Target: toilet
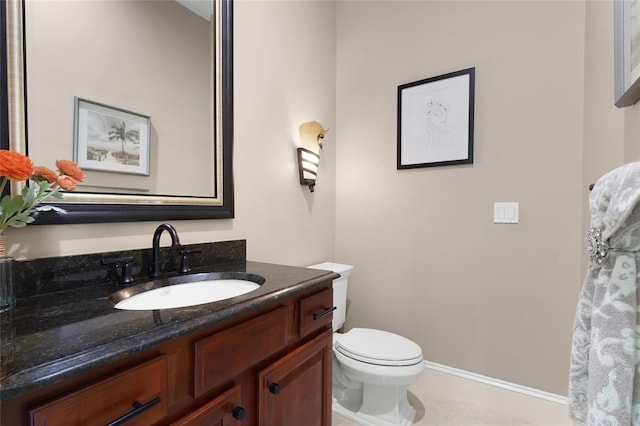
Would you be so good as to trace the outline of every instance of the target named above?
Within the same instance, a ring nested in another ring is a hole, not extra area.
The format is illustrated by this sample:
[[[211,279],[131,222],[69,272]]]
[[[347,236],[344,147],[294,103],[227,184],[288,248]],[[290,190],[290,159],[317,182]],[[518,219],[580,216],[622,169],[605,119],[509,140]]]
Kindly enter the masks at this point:
[[[341,275],[333,281],[333,295],[335,310],[333,314],[333,381],[332,390],[333,398],[332,407],[333,411],[362,425],[383,426],[412,425],[417,411],[409,404],[407,397],[407,388],[415,377],[424,370],[422,351],[419,345],[406,338],[386,331],[364,328],[354,328],[345,333],[337,332],[346,322],[347,282],[354,266],[328,262],[309,266],[309,268],[333,271]]]

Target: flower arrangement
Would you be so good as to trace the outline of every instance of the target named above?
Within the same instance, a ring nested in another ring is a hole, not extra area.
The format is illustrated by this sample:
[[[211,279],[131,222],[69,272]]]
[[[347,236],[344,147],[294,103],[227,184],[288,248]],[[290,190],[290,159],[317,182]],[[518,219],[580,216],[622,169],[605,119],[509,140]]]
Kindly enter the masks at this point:
[[[48,198],[61,199],[62,195],[61,190],[72,191],[76,186],[77,182],[81,182],[84,178],[84,173],[75,163],[67,160],[56,160],[57,172],[42,166],[34,166],[31,160],[26,156],[14,151],[0,150],[0,193],[1,195],[9,181],[23,181],[29,179],[34,183],[24,187],[21,194],[3,196],[0,202],[0,236],[7,227],[22,228],[35,221],[32,216],[34,212],[49,211],[56,211],[62,213],[67,213],[63,209],[50,205],[40,204]]]

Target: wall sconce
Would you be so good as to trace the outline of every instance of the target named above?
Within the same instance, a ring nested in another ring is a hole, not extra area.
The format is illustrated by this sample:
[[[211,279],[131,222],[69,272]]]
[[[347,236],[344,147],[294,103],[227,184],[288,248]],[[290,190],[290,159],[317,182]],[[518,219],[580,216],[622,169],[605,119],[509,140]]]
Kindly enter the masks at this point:
[[[310,192],[314,192],[314,188],[316,183],[316,179],[318,168],[320,158],[318,154],[304,148],[297,148],[298,158],[298,163],[300,182],[301,185],[308,185]]]
[[[309,187],[310,192],[314,192],[320,157],[320,154],[305,148],[297,148],[298,165],[300,182],[301,185],[305,185]],[[316,142],[321,150],[322,148],[322,140],[328,129],[325,129],[317,120],[301,124],[299,128],[301,142],[308,144]]]

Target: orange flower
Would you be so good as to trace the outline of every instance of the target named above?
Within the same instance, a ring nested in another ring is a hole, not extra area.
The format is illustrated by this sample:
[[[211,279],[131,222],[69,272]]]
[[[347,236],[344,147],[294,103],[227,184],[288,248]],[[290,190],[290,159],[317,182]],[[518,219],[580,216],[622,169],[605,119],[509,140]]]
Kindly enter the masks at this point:
[[[75,163],[68,160],[56,160],[56,167],[64,174],[71,177],[75,180],[81,182],[84,178],[84,174],[82,171]]]
[[[33,168],[33,173],[31,179],[38,182],[45,180],[49,183],[52,184],[56,182],[58,176],[56,172],[46,167],[42,166],[37,166]]]
[[[0,176],[3,176],[12,181],[22,181],[28,179],[32,172],[33,168],[33,163],[29,158],[15,151],[0,150]]]
[[[70,191],[75,189],[77,184],[76,180],[72,177],[67,175],[62,175],[57,177],[56,181],[57,183],[62,189]]]

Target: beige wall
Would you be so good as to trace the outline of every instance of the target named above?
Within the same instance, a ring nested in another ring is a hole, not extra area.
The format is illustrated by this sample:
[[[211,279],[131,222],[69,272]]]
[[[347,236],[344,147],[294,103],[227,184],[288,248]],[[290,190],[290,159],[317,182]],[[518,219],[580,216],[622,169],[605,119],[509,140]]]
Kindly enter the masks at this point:
[[[429,360],[560,394],[566,394],[571,333],[577,297],[587,263],[583,241],[589,224],[587,186],[603,173],[626,162],[640,160],[640,105],[620,110],[613,105],[613,5],[611,1],[521,2],[459,1],[400,2],[338,2],[337,73],[338,160],[337,167],[337,261],[356,265],[350,288],[349,326],[380,327],[404,334],[420,344]],[[396,85],[472,66],[476,66],[475,161],[472,166],[395,171],[396,129]],[[497,201],[520,201],[520,225],[493,225],[492,204]]]
[[[613,105],[613,89],[614,69],[611,65],[613,58],[613,7],[611,1],[588,1],[586,9],[586,25],[588,29],[586,33],[585,84],[585,97],[584,182],[592,182],[607,171],[623,163],[640,160],[640,103],[631,107],[620,109]]]
[[[208,221],[173,221],[185,243],[247,238],[249,259],[298,265],[332,259],[355,265],[350,290],[349,326],[371,326],[396,331],[420,343],[428,360],[565,395],[572,322],[585,264],[583,236],[588,224],[586,186],[602,173],[625,162],[640,159],[640,105],[621,110],[612,106],[612,5],[610,1],[518,2],[281,1],[239,1],[235,2],[235,147],[236,219]],[[475,65],[476,69],[475,164],[468,166],[396,171],[396,85]],[[11,254],[25,257],[40,257],[150,246],[154,223],[36,226],[8,232]],[[294,151],[299,123],[316,119],[331,129],[325,140],[318,186],[313,195],[297,183]],[[519,225],[493,225],[492,206],[495,201],[520,201]]]
[[[421,345],[428,360],[557,393],[565,393],[571,328],[581,277],[582,238],[580,221],[583,187],[582,170],[585,5],[581,2],[433,2],[393,2],[338,2],[337,73],[338,154],[337,159],[337,261],[356,265],[350,284],[351,308],[348,325],[387,329],[407,336]],[[476,70],[475,129],[475,160],[473,165],[396,171],[396,91],[397,85],[473,66]],[[493,224],[493,202],[512,201],[520,202],[520,224],[514,225]]]

